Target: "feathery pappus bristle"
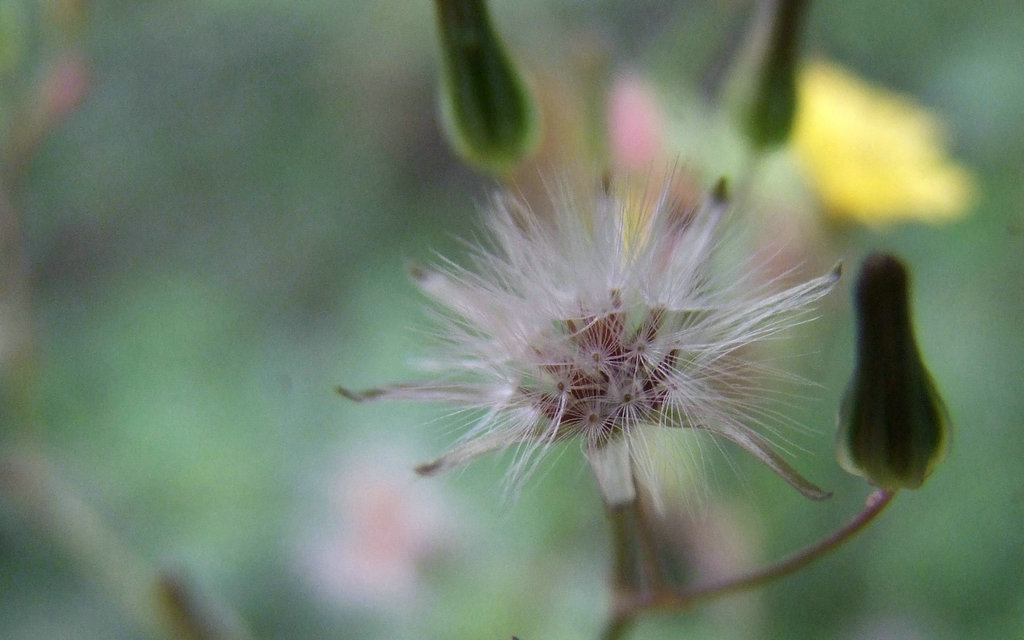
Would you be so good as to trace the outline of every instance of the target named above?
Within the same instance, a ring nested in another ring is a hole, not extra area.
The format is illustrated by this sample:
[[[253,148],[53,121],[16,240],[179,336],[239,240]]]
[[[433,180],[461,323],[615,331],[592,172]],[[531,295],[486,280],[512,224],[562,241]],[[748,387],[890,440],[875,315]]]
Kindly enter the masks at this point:
[[[459,409],[480,410],[482,414],[454,448],[416,471],[429,476],[493,451],[514,447],[517,453],[509,473],[516,482],[526,476],[554,442],[579,439],[607,503],[615,505],[635,498],[634,483],[653,479],[647,434],[652,430],[691,428],[713,433],[743,448],[809,498],[820,499],[829,495],[799,475],[757,430],[764,417],[752,409],[759,386],[736,383],[746,364],[743,348],[797,324],[814,303],[831,290],[839,276],[838,266],[827,274],[779,291],[745,290],[736,281],[716,277],[710,265],[728,204],[724,179],[700,203],[684,207],[666,187],[654,201],[637,198],[610,185],[595,186],[593,193],[575,194],[566,189],[553,192],[549,216],[537,215],[527,204],[505,192],[496,194],[487,213],[489,248],[476,247],[468,266],[444,262],[436,267],[412,266],[417,285],[441,308],[440,342],[430,366],[436,378],[356,393],[339,387],[339,393],[353,400],[400,399],[437,401]]]

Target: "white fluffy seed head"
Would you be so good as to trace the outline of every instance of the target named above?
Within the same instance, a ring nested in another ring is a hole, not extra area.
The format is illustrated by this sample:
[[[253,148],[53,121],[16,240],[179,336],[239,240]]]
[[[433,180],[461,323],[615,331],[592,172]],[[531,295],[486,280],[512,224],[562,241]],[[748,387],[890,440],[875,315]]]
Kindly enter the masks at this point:
[[[551,215],[539,216],[528,205],[506,193],[497,193],[488,212],[490,248],[476,247],[468,267],[445,262],[434,270],[415,269],[418,284],[441,307],[441,340],[431,367],[440,378],[367,392],[363,397],[429,399],[484,412],[455,448],[418,471],[429,475],[493,450],[514,447],[519,451],[508,476],[515,482],[528,475],[542,453],[557,441],[579,438],[607,503],[616,504],[634,499],[634,482],[652,479],[645,434],[651,429],[694,428],[714,432],[745,448],[807,496],[818,498],[827,495],[795,473],[752,427],[761,423],[753,407],[752,386],[743,384],[745,365],[741,348],[793,325],[808,307],[832,288],[839,271],[775,293],[743,294],[742,282],[718,286],[709,266],[725,204],[720,189],[698,206],[686,208],[670,198],[668,188],[651,204],[599,189],[581,197],[562,192],[552,198]]]

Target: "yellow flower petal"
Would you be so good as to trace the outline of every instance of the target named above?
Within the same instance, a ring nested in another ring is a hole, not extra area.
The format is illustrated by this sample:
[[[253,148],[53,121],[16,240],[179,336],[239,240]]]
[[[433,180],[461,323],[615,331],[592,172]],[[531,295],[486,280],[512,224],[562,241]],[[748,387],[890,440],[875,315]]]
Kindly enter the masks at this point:
[[[793,143],[825,206],[834,215],[870,224],[877,224],[911,218],[927,221],[941,221],[961,216],[971,201],[974,181],[968,170],[947,157],[940,124],[936,117],[907,98],[870,85],[837,66],[819,61],[803,67],[798,79],[798,108]]]

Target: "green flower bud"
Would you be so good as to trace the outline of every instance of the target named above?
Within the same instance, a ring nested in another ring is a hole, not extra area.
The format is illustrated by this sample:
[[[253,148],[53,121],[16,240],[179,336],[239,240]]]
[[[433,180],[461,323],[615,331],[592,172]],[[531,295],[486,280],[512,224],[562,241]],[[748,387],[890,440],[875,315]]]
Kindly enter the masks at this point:
[[[796,110],[796,74],[798,37],[808,1],[804,0],[768,0],[767,18],[768,22],[765,42],[755,70],[753,94],[744,118],[744,131],[756,150],[766,150],[784,143],[789,136]]]
[[[483,0],[436,0],[435,4],[440,32],[443,58],[441,109],[445,131],[454,150],[470,165],[503,175],[531,151],[538,139],[537,112],[524,83],[493,29]]]
[[[920,356],[912,330],[908,297],[908,275],[902,263],[892,255],[874,254],[864,260],[855,290],[855,302],[857,310],[857,349],[856,368],[840,407],[837,453],[841,466],[851,473],[862,476],[876,486],[890,490],[919,487],[948,450],[949,419],[947,411]]]

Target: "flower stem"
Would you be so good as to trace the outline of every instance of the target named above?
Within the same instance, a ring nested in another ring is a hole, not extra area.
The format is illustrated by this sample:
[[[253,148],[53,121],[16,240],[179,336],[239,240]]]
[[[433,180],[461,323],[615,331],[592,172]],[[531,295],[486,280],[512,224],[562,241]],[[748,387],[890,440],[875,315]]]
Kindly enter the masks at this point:
[[[602,640],[622,640],[636,616],[647,611],[677,611],[690,607],[698,602],[761,585],[794,572],[823,556],[851,538],[873,521],[888,506],[896,492],[879,488],[868,496],[862,509],[842,526],[808,546],[763,568],[714,583],[682,589],[672,589],[659,580],[645,583],[646,588],[631,590],[616,577],[616,592],[612,615],[602,635]],[[619,528],[612,526],[615,532],[616,570],[620,571],[630,549]],[[631,513],[642,521],[637,523],[639,531],[648,531],[641,508],[637,505]],[[645,544],[653,550],[653,539],[648,534]],[[616,519],[612,510],[608,510],[614,524]],[[660,571],[655,567],[653,575],[660,576]]]
[[[657,608],[666,608],[670,609],[688,606],[699,601],[758,586],[792,573],[818,559],[847,541],[873,521],[876,516],[884,510],[896,493],[893,491],[879,489],[868,495],[862,509],[844,525],[810,545],[778,561],[761,569],[716,583],[695,587],[658,598],[654,604]]]
[[[629,502],[607,507],[607,515],[610,522],[613,550],[612,601],[613,617],[602,634],[602,640],[620,640],[625,637],[632,624],[633,617],[630,613],[636,600],[653,598],[662,589],[662,581],[652,534],[639,495]]]
[[[656,546],[650,524],[638,496],[627,503],[608,507],[607,513],[611,524],[614,554],[613,583],[616,598],[625,597],[629,602],[639,594],[655,594],[663,589],[663,584]]]

